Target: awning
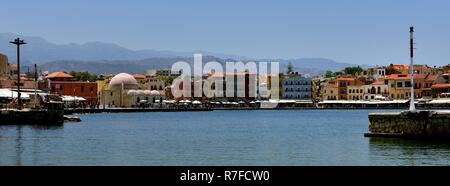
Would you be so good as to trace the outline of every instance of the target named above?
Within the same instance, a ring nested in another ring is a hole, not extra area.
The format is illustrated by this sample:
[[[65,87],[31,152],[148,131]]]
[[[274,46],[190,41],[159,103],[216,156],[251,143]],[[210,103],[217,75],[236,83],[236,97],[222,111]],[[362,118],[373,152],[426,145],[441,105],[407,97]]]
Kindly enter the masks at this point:
[[[82,97],[72,96],[62,96],[62,101],[68,102],[71,101],[86,101],[86,99]]]
[[[450,99],[436,99],[438,100],[433,100],[427,103],[430,104],[450,104]]]
[[[0,89],[0,97],[7,98],[16,98],[18,97],[18,93],[16,91],[12,91],[8,89]],[[30,99],[29,93],[26,93],[22,92],[21,95],[21,99]]]

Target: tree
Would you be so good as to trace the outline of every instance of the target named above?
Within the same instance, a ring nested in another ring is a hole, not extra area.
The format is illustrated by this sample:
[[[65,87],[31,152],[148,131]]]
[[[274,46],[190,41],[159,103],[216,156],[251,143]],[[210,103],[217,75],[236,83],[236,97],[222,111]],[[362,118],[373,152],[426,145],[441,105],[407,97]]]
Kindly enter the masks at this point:
[[[294,68],[291,62],[290,61],[287,67],[288,68],[287,72],[289,73],[292,73],[294,70]]]
[[[324,75],[326,79],[327,78],[331,78],[336,76],[335,75],[331,70],[327,70]]]
[[[359,66],[356,66],[352,67],[346,67],[344,70],[345,73],[351,75],[356,75],[356,74],[361,72],[364,70]]]
[[[69,74],[73,76],[73,77],[79,81],[84,81],[95,82],[97,80],[97,76],[95,75],[93,75],[86,71],[85,72],[81,72],[71,71]]]
[[[167,86],[172,84],[174,79],[177,77],[169,76],[159,76],[158,79],[163,82],[164,82],[164,85]]]

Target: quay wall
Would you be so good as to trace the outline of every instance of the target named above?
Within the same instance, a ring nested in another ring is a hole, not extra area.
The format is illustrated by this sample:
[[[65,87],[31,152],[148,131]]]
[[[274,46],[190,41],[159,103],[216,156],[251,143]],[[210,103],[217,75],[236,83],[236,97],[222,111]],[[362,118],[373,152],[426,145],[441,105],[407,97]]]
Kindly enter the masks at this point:
[[[440,111],[416,111],[418,112],[402,111],[404,112],[388,113],[375,113],[369,114],[369,130],[373,137],[377,134],[381,134],[380,136],[386,135],[410,137],[450,137],[450,112]]]

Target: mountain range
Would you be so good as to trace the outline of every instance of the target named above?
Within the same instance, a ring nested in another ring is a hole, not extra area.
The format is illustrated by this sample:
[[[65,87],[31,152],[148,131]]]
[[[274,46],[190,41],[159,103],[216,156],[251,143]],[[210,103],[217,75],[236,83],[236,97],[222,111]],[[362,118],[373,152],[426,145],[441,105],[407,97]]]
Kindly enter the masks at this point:
[[[28,44],[21,47],[21,61],[23,65],[38,64],[42,70],[51,71],[88,71],[95,74],[112,74],[121,72],[136,73],[145,73],[146,69],[159,68],[170,68],[174,62],[180,61],[193,62],[192,55],[195,53],[200,53],[204,55],[204,62],[215,61],[222,63],[226,61],[276,61],[280,62],[280,70],[285,70],[289,62],[293,63],[294,68],[301,73],[313,75],[321,74],[327,70],[337,71],[349,66],[356,66],[355,64],[345,63],[340,63],[330,59],[318,58],[282,59],[253,59],[249,57],[236,55],[217,53],[199,50],[187,52],[177,52],[166,50],[132,50],[112,43],[96,42],[90,42],[82,44],[58,44],[52,43],[40,37],[28,36],[22,36],[11,33],[0,33],[0,53],[5,53],[8,57],[10,62],[15,62],[16,56],[16,47],[9,43],[15,38],[19,37],[25,40]]]

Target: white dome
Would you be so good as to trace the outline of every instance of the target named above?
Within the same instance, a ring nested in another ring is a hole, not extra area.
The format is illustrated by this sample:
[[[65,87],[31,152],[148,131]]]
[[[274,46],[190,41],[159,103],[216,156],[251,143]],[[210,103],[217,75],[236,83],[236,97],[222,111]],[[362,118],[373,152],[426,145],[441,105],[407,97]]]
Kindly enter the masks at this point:
[[[136,95],[137,91],[136,93],[136,90],[130,90],[126,93],[129,95]]]
[[[125,73],[121,73],[119,74],[118,74],[112,78],[109,84],[109,90],[120,90],[122,87],[122,83],[123,85],[123,89],[126,90],[134,89],[138,89],[138,84],[136,80],[132,75]]]
[[[160,93],[158,91],[154,90],[153,90],[149,93],[152,95],[160,95]]]

